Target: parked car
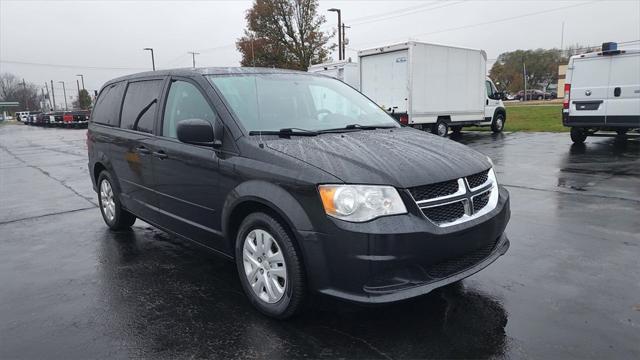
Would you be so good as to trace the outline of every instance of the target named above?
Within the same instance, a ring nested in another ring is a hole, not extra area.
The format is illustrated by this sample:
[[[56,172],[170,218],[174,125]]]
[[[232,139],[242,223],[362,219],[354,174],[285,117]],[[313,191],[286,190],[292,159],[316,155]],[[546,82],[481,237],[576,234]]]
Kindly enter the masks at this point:
[[[551,93],[547,93],[540,90],[527,90],[526,100],[547,100],[555,98]],[[524,99],[524,91],[522,90],[515,95],[514,99],[516,100],[520,100],[520,101]]]
[[[29,125],[35,125],[37,117],[43,113],[39,111],[34,111],[36,112],[30,112],[25,123]]]
[[[64,112],[62,111],[54,111],[50,113],[49,114],[49,125],[52,126],[60,126],[64,125]]]
[[[29,112],[30,111],[21,111],[15,113],[16,120],[17,120],[24,123],[28,120]]]
[[[74,111],[64,112],[62,118],[64,127],[86,127],[88,123],[90,116],[90,112],[87,110],[76,110]]]
[[[510,216],[508,191],[498,184],[490,159],[468,147],[409,127],[402,127],[372,101],[339,80],[315,74],[276,69],[214,68],[169,70],[142,73],[114,79],[103,86],[93,110],[87,134],[89,170],[105,224],[113,230],[128,228],[139,218],[181,238],[191,240],[235,261],[243,289],[250,301],[260,312],[281,319],[299,312],[311,293],[319,293],[358,303],[376,304],[393,302],[421,295],[469,276],[489,265],[508,250],[509,242],[504,231]]]
[[[640,50],[617,50],[617,43],[603,43],[601,52],[588,53],[571,57],[567,68],[562,115],[563,125],[571,128],[571,138],[574,143],[583,143],[588,136],[592,136],[601,131],[614,131],[621,136],[632,130],[640,130]]]
[[[39,126],[48,126],[49,122],[49,113],[40,113],[36,116],[35,120],[34,125]]]

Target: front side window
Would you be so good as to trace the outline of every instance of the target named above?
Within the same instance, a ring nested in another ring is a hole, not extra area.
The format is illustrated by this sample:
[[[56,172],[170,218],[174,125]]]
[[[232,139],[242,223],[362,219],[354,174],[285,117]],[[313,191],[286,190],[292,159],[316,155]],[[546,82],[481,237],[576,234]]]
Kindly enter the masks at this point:
[[[350,125],[393,127],[400,126],[380,108],[357,91],[340,81],[332,78],[302,74],[249,74],[245,75],[211,75],[206,77],[217,88],[247,131],[276,131],[287,128],[297,128],[315,131],[340,128]]]
[[[147,81],[139,81],[130,83],[126,92],[122,110],[121,123],[121,128],[139,131],[152,134],[155,121],[155,115],[158,101],[162,88],[162,80],[149,80]]]
[[[187,119],[200,119],[208,121],[213,125],[216,118],[215,113],[204,96],[195,85],[185,81],[181,81],[177,80],[172,82],[165,107],[163,125],[163,136],[177,138],[177,125],[179,121]]]
[[[490,81],[485,81],[487,96],[489,98],[491,98],[492,97],[494,93],[492,85]]]

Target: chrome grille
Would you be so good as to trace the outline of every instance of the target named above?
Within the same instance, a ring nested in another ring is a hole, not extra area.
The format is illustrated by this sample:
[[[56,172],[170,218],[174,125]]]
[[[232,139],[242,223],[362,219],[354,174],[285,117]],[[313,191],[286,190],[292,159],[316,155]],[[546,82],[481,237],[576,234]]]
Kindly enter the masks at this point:
[[[482,172],[465,177],[470,188],[476,188],[486,183],[488,179],[488,170]]]
[[[466,177],[407,189],[425,217],[433,223],[441,227],[455,225],[478,217],[494,209],[498,200],[498,190],[494,172],[490,169]]]
[[[465,207],[463,201],[456,201],[458,202],[450,203],[445,205],[426,208],[421,209],[424,215],[431,220],[437,224],[449,222],[454,221],[460,218],[465,215]]]
[[[430,185],[420,186],[408,189],[413,197],[416,201],[422,201],[445,196],[451,195],[457,192],[459,188],[457,180],[451,180]]]
[[[482,209],[486,206],[489,201],[490,195],[491,195],[491,191],[487,191],[487,192],[481,194],[474,197],[473,200],[473,208],[474,212],[480,211]]]

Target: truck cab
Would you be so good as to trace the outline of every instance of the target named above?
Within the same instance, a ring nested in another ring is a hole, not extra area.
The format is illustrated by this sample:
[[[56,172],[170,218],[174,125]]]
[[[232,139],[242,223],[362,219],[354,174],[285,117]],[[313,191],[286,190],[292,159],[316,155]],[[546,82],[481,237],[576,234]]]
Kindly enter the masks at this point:
[[[616,43],[604,43],[601,52],[597,52],[578,55],[571,57],[568,64],[564,91],[563,112],[563,125],[571,128],[571,138],[574,143],[583,143],[588,136],[608,136],[601,131],[614,131],[618,135],[622,136],[631,131],[640,129],[640,50],[618,50]]]
[[[506,117],[506,110],[502,100],[503,94],[499,92],[491,79],[488,76],[485,81],[486,92],[485,109],[485,122],[481,125],[487,126],[491,126],[493,132],[501,132],[504,128]]]

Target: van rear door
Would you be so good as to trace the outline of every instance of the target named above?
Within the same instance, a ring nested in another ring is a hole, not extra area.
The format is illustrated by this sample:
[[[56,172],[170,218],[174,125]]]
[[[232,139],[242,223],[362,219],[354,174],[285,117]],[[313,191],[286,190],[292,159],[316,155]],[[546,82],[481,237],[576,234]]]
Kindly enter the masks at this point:
[[[596,56],[598,57],[580,58],[574,60],[571,79],[571,97],[570,118],[571,122],[577,125],[590,126],[588,125],[600,126],[604,125],[606,121],[609,80],[609,73],[611,57],[607,56]]]
[[[409,61],[409,54],[407,49],[396,51],[365,56],[361,58],[361,92],[370,98],[385,110],[392,110],[397,113],[408,113],[409,85],[408,71]]]
[[[615,127],[624,127],[635,128],[640,127],[640,53],[633,53],[631,54],[623,54],[611,56],[611,66],[608,94],[606,124]]]

